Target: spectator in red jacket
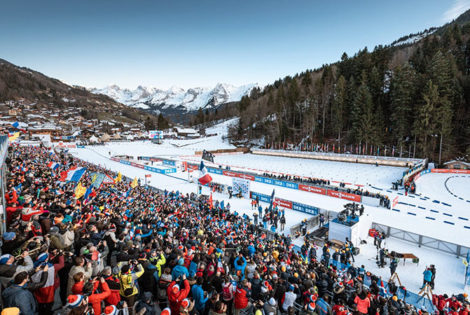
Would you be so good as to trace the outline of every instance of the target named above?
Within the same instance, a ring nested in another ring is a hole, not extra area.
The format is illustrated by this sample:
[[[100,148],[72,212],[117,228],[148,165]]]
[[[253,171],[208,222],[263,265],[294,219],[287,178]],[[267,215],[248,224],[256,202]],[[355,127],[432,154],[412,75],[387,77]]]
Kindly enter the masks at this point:
[[[103,275],[107,284],[110,289],[111,293],[105,300],[105,302],[109,305],[115,305],[115,306],[119,303],[121,299],[120,293],[120,282],[119,278],[113,275],[111,267],[107,266],[108,267],[105,267],[103,271]]]
[[[235,308],[235,313],[233,314],[238,315],[243,310],[249,310],[253,307],[252,306],[251,302],[249,302],[249,298],[251,295],[251,283],[246,279],[244,279],[237,287],[235,294],[234,304]]]
[[[168,299],[170,306],[171,312],[175,314],[178,314],[180,307],[181,302],[187,297],[190,291],[190,286],[188,280],[187,280],[185,275],[182,275],[182,276],[184,283],[184,288],[180,289],[179,285],[174,281],[171,282],[167,289],[167,293]]]
[[[91,304],[95,314],[101,314],[101,302],[107,298],[111,293],[108,285],[102,276],[99,281],[90,281],[85,284],[83,288],[83,295],[88,296],[88,303]],[[99,286],[102,293],[95,293]]]
[[[357,310],[362,314],[368,314],[368,310],[370,306],[370,301],[366,294],[363,292],[361,292],[354,300],[354,302],[357,306]]]

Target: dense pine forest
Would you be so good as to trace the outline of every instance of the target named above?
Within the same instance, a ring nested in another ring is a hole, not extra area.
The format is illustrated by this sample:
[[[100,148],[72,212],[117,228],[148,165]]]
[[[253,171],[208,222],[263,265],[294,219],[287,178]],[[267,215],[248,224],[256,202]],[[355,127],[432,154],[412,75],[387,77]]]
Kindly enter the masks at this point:
[[[234,141],[247,141],[261,139],[267,147],[288,145],[306,149],[317,143],[326,143],[337,148],[365,146],[379,150],[395,151],[396,155],[426,157],[438,162],[441,147],[443,160],[459,157],[470,154],[470,12],[468,11],[453,22],[440,28],[428,30],[420,34],[408,35],[388,46],[377,46],[370,52],[366,47],[351,57],[344,53],[339,62],[280,79],[260,90],[255,88],[249,96],[245,97],[235,106],[228,106],[212,113],[199,113],[195,120],[199,122],[233,116],[240,116],[240,124],[231,130],[231,136]],[[419,41],[410,44],[408,39],[419,36]]]

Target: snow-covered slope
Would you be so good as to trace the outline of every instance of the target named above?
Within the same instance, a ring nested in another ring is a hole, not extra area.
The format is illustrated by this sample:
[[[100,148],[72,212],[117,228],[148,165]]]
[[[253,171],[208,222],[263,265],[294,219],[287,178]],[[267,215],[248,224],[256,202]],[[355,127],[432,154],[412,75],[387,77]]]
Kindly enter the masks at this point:
[[[258,85],[254,84],[249,84],[237,87],[232,85],[219,83],[213,88],[191,88],[186,90],[178,87],[173,87],[167,90],[138,86],[135,90],[123,89],[115,85],[113,85],[100,89],[90,89],[93,93],[106,95],[121,103],[134,107],[160,112],[175,110],[182,113],[192,112],[196,111],[200,108],[204,109],[209,108],[215,108],[222,104],[238,101],[245,95],[249,94],[252,89]]]

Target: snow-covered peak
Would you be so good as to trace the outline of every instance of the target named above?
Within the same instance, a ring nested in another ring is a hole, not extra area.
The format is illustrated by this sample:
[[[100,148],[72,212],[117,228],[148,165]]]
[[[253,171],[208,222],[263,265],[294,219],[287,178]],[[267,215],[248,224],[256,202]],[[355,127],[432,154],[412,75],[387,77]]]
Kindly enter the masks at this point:
[[[218,83],[215,87],[211,88],[200,87],[185,89],[179,87],[173,86],[166,90],[155,88],[150,88],[139,85],[135,90],[122,89],[116,85],[112,85],[101,89],[90,89],[93,93],[106,95],[120,102],[129,106],[143,108],[157,107],[162,110],[174,108],[179,108],[186,112],[196,111],[200,108],[214,108],[225,103],[238,101],[245,95],[249,94],[253,88],[257,87],[257,84],[249,84],[237,87],[229,84]]]

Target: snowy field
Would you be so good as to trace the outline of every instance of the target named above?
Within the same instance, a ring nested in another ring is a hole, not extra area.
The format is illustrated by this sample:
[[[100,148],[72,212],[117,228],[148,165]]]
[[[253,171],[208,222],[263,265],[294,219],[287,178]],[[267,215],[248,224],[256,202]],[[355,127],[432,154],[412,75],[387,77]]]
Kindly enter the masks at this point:
[[[382,166],[377,167],[374,165],[349,163],[319,160],[258,155],[250,154],[237,154],[235,155],[224,155],[216,156],[214,162],[217,164],[227,165],[262,170],[266,170],[270,172],[276,172],[280,174],[287,174],[299,176],[320,178],[332,181],[336,181],[367,186],[368,184],[387,189],[391,187],[391,183],[402,177],[402,174],[405,168]]]
[[[376,223],[465,246],[470,247],[470,229],[464,228],[470,223],[461,218],[470,218],[470,203],[465,201],[470,199],[470,176],[450,174],[426,174],[419,179],[417,185],[417,195],[404,196],[403,191],[389,191],[391,182],[400,178],[403,168],[347,163],[242,154],[216,156],[215,160],[216,164],[228,165],[235,169],[281,172],[303,176],[309,176],[363,185],[369,190],[387,194],[391,200],[398,196],[399,203],[392,211],[381,207],[365,206],[365,213]],[[104,146],[94,146],[83,149],[70,149],[72,154],[82,159],[122,173],[131,178],[138,177],[144,182],[144,177],[149,171],[118,163],[109,159],[111,155],[154,156],[165,156],[179,159],[201,161],[193,155],[195,151],[233,148],[224,139],[228,125],[235,121],[231,120],[213,128],[206,133],[217,133],[217,136],[192,140],[169,140],[160,145],[156,145],[149,142],[133,142],[111,143]],[[405,286],[416,294],[422,283],[422,273],[425,267],[435,263],[437,268],[436,293],[462,293],[464,267],[460,258],[431,249],[418,247],[404,241],[390,238],[385,240],[385,246],[390,250],[413,253],[420,258],[419,266],[409,261],[404,266],[401,262],[397,271]],[[348,201],[302,191],[255,182],[251,182],[249,190],[268,195],[275,189],[277,197],[318,207],[327,211],[339,212]],[[151,173],[150,185],[162,189],[177,191],[184,193],[197,192],[197,185],[188,181],[188,173],[179,171],[168,175]],[[390,275],[388,267],[380,269],[375,264],[376,251],[372,239],[368,238],[366,244],[360,246],[361,253],[356,258],[356,265],[365,265],[366,268],[388,280]],[[215,193],[213,198],[231,205],[232,211],[253,216],[249,199],[228,199],[227,195]],[[290,234],[290,227],[311,216],[306,214],[286,209],[286,234]],[[232,178],[220,175],[212,174],[214,182],[228,185],[232,185]],[[209,194],[209,188],[203,187],[203,193]],[[302,240],[298,239],[293,242],[301,246]],[[197,177],[197,171],[192,175]]]
[[[224,139],[227,134],[227,127],[237,122],[237,119],[230,119],[218,125],[206,129],[206,134],[218,134],[215,136],[190,140],[165,139],[162,144],[154,144],[149,141],[121,142],[110,142],[103,146],[99,145],[90,147],[95,151],[106,156],[121,155],[127,155],[135,157],[140,156],[164,156],[168,157],[193,156],[196,151],[223,149],[231,149],[236,148]]]

